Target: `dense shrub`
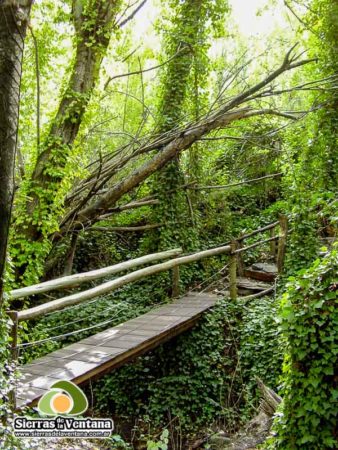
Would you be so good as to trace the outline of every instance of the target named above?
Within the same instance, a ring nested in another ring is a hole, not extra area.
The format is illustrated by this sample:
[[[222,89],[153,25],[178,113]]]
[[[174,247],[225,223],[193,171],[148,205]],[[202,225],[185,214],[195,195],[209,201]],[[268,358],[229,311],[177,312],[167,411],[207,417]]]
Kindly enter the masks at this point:
[[[312,267],[291,280],[287,291],[283,297],[280,314],[281,320],[281,326],[287,342],[287,350],[284,367],[283,406],[274,426],[274,437],[267,447],[271,449],[292,450],[302,449],[321,450],[338,448],[338,410],[337,406],[338,394],[338,250],[333,250],[331,254],[321,260],[316,260]]]

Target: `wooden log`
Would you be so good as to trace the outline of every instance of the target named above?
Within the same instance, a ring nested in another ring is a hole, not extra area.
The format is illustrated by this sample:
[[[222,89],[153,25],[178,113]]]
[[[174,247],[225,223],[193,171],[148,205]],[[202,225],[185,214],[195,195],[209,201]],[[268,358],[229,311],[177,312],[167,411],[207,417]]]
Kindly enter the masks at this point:
[[[91,289],[62,298],[25,310],[18,312],[18,319],[19,321],[31,319],[53,311],[60,310],[68,306],[74,305],[98,296],[106,294],[115,290],[125,285],[143,278],[152,275],[171,269],[182,264],[186,264],[210,257],[230,252],[230,245],[216,248],[203,251],[171,260],[166,262],[141,269],[95,287]]]
[[[280,226],[280,234],[278,243],[277,262],[278,273],[281,273],[283,270],[285,255],[286,245],[287,231],[288,225],[287,218],[285,215],[281,215],[279,220]]]
[[[273,286],[269,288],[251,295],[241,297],[241,300],[249,300],[261,297],[267,295],[275,290],[275,287]]]
[[[180,273],[179,266],[177,266],[172,269],[172,298],[178,298],[180,293],[180,285],[179,287],[180,279]]]
[[[171,258],[177,256],[182,253],[182,249],[178,248],[166,251],[147,255],[111,266],[105,268],[58,278],[53,280],[23,288],[17,289],[10,292],[10,298],[13,299],[21,298],[54,290],[61,289],[98,279],[149,263],[163,259]]]
[[[237,299],[237,257],[236,253],[237,245],[238,245],[236,241],[232,241],[231,246],[231,252],[229,268],[229,283],[230,297],[233,301]]]

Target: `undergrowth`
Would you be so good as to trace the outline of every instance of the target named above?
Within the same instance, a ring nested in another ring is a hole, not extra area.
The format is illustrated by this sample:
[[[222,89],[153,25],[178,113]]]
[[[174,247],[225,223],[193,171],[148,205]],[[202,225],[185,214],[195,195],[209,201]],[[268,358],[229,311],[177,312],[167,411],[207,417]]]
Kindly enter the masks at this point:
[[[130,364],[119,369],[101,379],[94,387],[94,406],[99,409],[100,414],[109,413],[119,418],[117,422],[126,421],[133,427],[134,439],[141,438],[146,433],[152,435],[164,427],[170,427],[170,439],[177,439],[177,435],[186,438],[210,427],[220,427],[232,433],[255,412],[259,396],[254,378],[258,376],[272,387],[276,388],[281,367],[282,355],[275,318],[276,314],[276,303],[274,299],[266,298],[252,301],[249,308],[240,301],[232,303],[228,300],[221,301],[210,313],[206,314],[195,327]]]

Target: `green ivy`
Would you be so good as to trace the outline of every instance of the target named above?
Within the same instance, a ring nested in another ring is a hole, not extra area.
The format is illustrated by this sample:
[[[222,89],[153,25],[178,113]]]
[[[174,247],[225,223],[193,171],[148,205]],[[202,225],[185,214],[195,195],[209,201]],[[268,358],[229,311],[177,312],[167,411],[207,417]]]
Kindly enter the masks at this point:
[[[98,382],[94,389],[96,407],[103,411],[113,412],[119,421],[127,420],[132,423],[137,418],[138,424],[154,432],[166,425],[168,421],[173,420],[174,433],[192,434],[203,430],[214,422],[222,423],[226,430],[231,431],[236,429],[255,412],[260,397],[256,389],[255,377],[259,376],[268,385],[275,388],[281,371],[282,353],[277,324],[275,320],[277,306],[274,300],[266,298],[254,300],[248,309],[242,302],[222,301],[200,320],[198,324],[192,329],[132,363],[113,372]]]
[[[300,450],[309,449],[313,450],[336,449],[338,445],[338,386],[337,382],[338,374],[338,253],[337,249],[321,260],[316,260],[310,269],[302,271],[299,276],[291,279],[287,291],[283,297],[280,312],[280,320],[281,328],[286,340],[286,355],[284,365],[284,383],[282,391],[283,406],[275,421],[274,428],[274,436],[266,448],[272,449],[291,450]]]

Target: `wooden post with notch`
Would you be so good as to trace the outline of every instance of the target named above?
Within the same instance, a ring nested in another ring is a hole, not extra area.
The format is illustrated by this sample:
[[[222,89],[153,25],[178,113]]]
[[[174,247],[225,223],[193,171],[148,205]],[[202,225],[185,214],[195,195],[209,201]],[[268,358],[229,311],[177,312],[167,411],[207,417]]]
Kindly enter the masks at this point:
[[[238,276],[243,277],[244,275],[244,270],[243,253],[241,252],[237,254],[237,272]],[[237,241],[236,242],[236,249],[238,249],[242,248],[243,244],[243,241],[241,240]]]
[[[180,285],[179,287],[180,281],[180,277],[179,266],[175,266],[172,270],[172,298],[178,298],[180,293]]]
[[[237,299],[237,254],[233,252],[235,252],[237,248],[237,243],[234,239],[231,243],[230,263],[229,266],[229,283],[230,297],[233,301]]]
[[[274,261],[276,257],[276,240],[272,240],[270,243],[270,249],[271,257]],[[270,229],[270,236],[271,238],[275,237],[276,233],[275,227]]]
[[[7,313],[8,315],[11,319],[13,323],[10,334],[11,340],[11,357],[13,362],[17,361],[18,355],[17,347],[18,335],[18,312],[16,311],[8,311]]]
[[[285,256],[286,245],[287,231],[288,225],[287,220],[287,216],[283,215],[281,215],[279,219],[280,227],[280,231],[278,243],[277,259],[277,263],[278,273],[281,273],[283,269]]]

